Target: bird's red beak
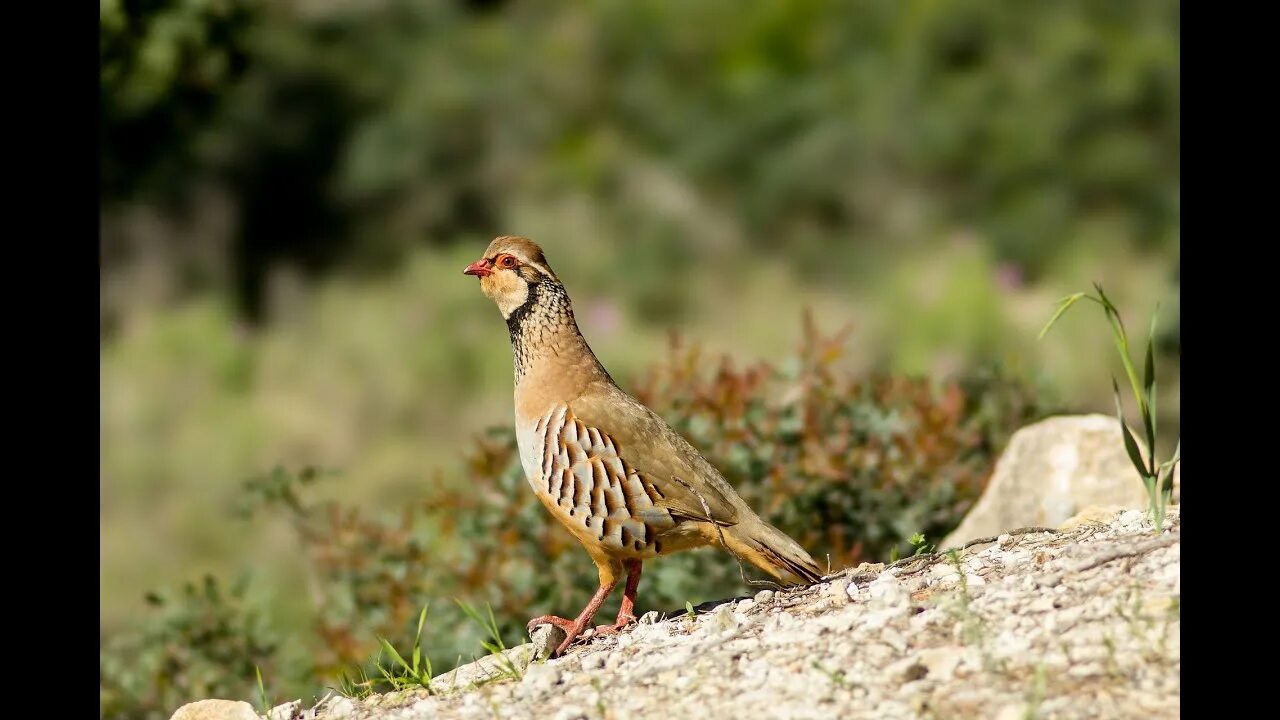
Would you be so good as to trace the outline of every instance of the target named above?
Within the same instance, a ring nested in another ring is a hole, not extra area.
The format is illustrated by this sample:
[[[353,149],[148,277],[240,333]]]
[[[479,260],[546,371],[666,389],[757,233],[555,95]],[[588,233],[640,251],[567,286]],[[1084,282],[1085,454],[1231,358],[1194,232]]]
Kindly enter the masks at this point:
[[[489,260],[483,258],[468,265],[464,270],[464,274],[480,277],[491,275],[493,271],[489,265]]]

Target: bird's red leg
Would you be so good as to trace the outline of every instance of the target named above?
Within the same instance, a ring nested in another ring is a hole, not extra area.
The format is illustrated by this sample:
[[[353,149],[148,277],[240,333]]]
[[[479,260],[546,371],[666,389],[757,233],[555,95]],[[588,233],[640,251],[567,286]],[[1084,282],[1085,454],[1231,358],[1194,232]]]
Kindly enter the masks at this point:
[[[602,583],[587,605],[575,620],[569,620],[552,615],[540,616],[528,622],[527,629],[531,632],[537,625],[546,624],[553,624],[563,629],[567,636],[556,651],[555,656],[562,655],[573,641],[586,627],[617,584],[616,579],[611,582]],[[628,588],[632,585],[629,581]]]
[[[634,601],[641,573],[642,560],[636,559],[623,561],[628,573],[621,605],[614,625],[604,625],[596,627],[596,634],[609,634],[617,632],[636,620],[634,613]]]

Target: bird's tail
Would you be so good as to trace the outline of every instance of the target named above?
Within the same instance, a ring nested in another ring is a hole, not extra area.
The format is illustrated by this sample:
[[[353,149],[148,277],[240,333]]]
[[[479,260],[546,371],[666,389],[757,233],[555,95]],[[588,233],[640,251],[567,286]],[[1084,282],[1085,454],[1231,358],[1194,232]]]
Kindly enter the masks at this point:
[[[739,557],[746,560],[779,580],[795,584],[812,584],[820,581],[822,576],[820,568],[807,552],[789,536],[761,519],[755,522],[738,524],[723,528],[723,539],[729,550]]]

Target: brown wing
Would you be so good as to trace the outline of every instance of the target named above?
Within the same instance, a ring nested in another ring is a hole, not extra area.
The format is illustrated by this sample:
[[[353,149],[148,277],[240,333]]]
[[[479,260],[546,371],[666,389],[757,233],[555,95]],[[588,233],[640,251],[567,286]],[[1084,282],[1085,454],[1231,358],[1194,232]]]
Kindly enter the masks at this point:
[[[711,521],[721,525],[733,525],[739,521],[735,491],[703,456],[656,414],[611,384],[606,390],[578,398],[570,403],[572,413],[588,428],[607,429],[616,452],[628,461],[659,494],[654,504],[666,509],[677,518]]]
[[[610,436],[576,418],[568,407],[560,405],[538,420],[534,433],[540,442],[540,489],[545,501],[568,528],[586,542],[594,542],[612,553],[627,556],[652,557],[661,550],[658,536],[675,526],[676,521],[662,504],[664,493],[620,456],[617,445]]]

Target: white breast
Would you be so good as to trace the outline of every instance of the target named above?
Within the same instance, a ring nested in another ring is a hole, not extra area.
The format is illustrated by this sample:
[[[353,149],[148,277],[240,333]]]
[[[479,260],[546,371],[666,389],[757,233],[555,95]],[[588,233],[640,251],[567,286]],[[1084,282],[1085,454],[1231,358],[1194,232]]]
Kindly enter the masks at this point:
[[[523,470],[527,481],[535,492],[546,486],[541,465],[543,454],[544,435],[541,431],[549,415],[555,414],[558,410],[562,412],[566,409],[563,405],[551,409],[546,415],[525,421],[516,416],[516,434],[519,453]]]

